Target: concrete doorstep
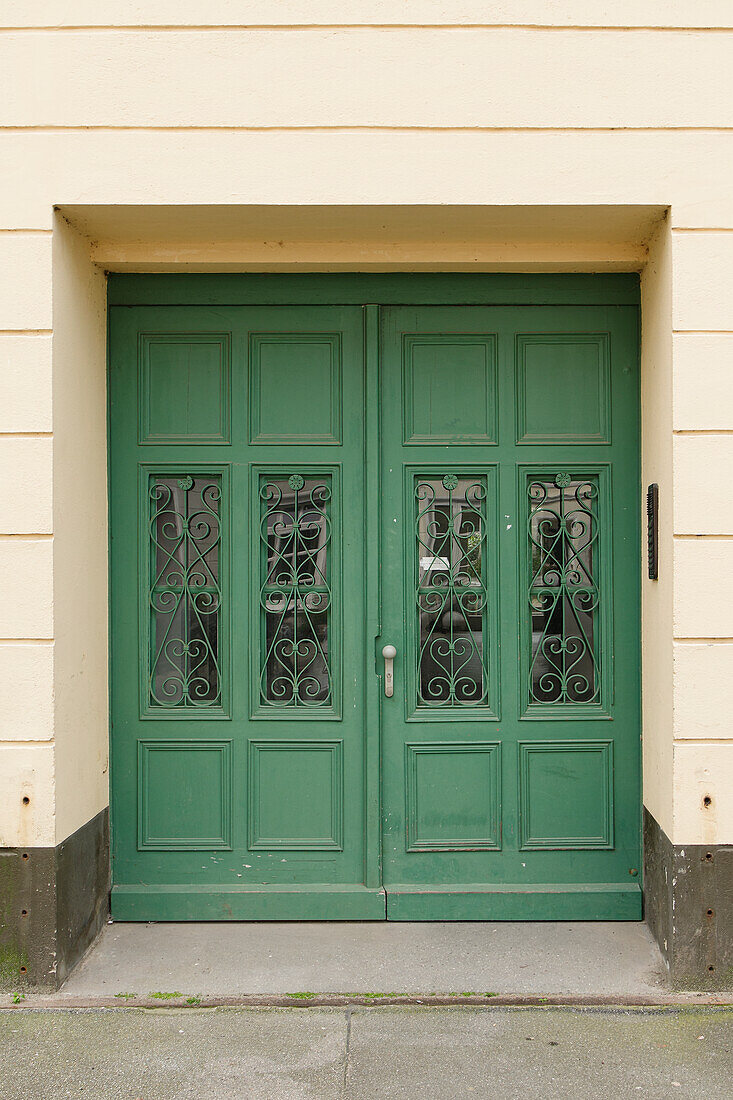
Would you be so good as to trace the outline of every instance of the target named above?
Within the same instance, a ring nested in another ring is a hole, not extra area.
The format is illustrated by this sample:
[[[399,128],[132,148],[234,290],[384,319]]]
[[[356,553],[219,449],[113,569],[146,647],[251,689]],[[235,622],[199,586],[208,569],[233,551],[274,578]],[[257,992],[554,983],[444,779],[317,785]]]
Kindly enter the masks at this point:
[[[156,993],[223,998],[267,995],[274,997],[297,993],[324,994],[501,995],[515,997],[635,997],[654,1001],[669,993],[664,962],[645,924],[632,922],[500,923],[464,922],[271,922],[263,923],[211,923],[109,924],[62,988],[57,998],[109,998],[132,993],[141,998]]]
[[[733,996],[725,993],[678,993],[670,988],[662,958],[644,923],[440,923],[276,922],[252,923],[108,924],[87,955],[57,994],[36,994],[18,991],[0,997],[0,1006],[55,1007],[166,1007],[207,1006],[336,1007],[401,1004],[448,1005],[608,1004],[627,1005],[728,1004]]]

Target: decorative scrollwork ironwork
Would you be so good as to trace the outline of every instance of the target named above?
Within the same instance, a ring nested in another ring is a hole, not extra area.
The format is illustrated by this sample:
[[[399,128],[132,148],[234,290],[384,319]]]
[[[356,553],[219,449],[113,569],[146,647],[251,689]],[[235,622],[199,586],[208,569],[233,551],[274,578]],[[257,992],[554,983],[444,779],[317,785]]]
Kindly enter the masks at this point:
[[[487,490],[485,479],[460,478],[451,472],[440,478],[421,478],[415,485],[416,516],[415,521],[417,568],[416,598],[418,635],[417,664],[418,706],[450,708],[488,704],[488,674],[486,644],[486,616],[488,600],[485,553],[487,534],[486,500]]]
[[[573,704],[598,702],[601,695],[597,646],[597,617],[600,595],[596,578],[599,531],[598,512],[598,483],[596,478],[578,479],[564,471],[545,479],[531,480],[528,485],[528,531],[531,575],[528,593],[532,636],[529,678],[530,704]]]
[[[260,486],[262,563],[260,603],[264,616],[264,655],[260,675],[260,695],[262,704],[268,707],[322,707],[330,705],[333,697],[330,652],[330,621],[332,601],[330,562],[332,533],[330,476],[317,479],[294,473],[281,479],[264,479]]]
[[[182,477],[160,475],[151,478],[149,490],[150,512],[151,581],[149,595],[151,614],[151,663],[149,681],[149,704],[156,708],[198,708],[211,707],[221,703],[221,676],[219,660],[219,616],[221,607],[220,566],[221,531],[220,516],[221,487],[220,478],[187,475]]]

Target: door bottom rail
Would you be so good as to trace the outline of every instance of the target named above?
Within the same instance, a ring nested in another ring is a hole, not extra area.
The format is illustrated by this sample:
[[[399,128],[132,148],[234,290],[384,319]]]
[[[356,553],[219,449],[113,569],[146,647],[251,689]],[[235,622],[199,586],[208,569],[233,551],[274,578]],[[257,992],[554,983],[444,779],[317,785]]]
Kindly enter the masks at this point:
[[[382,889],[362,886],[300,885],[243,886],[170,884],[114,885],[111,902],[112,918],[117,921],[283,921],[294,920],[487,921],[642,920],[642,892],[639,883],[552,884],[460,884],[442,888],[427,884],[395,884]]]

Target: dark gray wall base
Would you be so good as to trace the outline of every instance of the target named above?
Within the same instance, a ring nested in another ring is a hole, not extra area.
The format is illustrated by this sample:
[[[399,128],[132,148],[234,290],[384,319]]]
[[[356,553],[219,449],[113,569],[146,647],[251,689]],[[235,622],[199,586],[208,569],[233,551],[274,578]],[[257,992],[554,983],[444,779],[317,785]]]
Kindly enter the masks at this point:
[[[645,917],[667,963],[672,984],[677,989],[728,990],[733,988],[733,846],[673,845],[652,815],[644,807]]]
[[[57,989],[97,935],[108,915],[110,883],[109,858],[109,813],[106,809],[55,848],[24,848],[0,849],[0,991],[20,992],[24,990],[45,991]]]

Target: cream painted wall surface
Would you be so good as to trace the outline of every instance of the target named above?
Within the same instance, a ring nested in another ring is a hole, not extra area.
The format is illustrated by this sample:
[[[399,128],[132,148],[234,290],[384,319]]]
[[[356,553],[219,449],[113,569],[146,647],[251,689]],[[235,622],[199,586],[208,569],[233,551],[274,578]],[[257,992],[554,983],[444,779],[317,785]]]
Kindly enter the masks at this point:
[[[53,573],[55,630],[54,711],[56,755],[56,839],[63,838],[98,813],[108,800],[107,579],[106,331],[106,283],[101,269],[89,263],[88,243],[59,218],[53,237],[54,327],[53,412],[55,462],[53,481],[54,521],[54,554]]]
[[[670,223],[674,229],[718,229],[730,222],[730,180],[733,173],[733,131],[660,130],[446,130],[302,128],[288,130],[208,129],[11,129],[0,132],[5,150],[0,175],[0,200],[7,229],[52,229],[53,202],[62,206],[75,204],[162,205],[388,205],[435,204],[486,205],[670,205]],[[527,170],[541,164],[542,171]]]
[[[38,0],[29,12],[26,0],[5,0],[0,18],[0,27],[152,26],[243,26],[370,25],[533,25],[636,28],[651,27],[733,27],[733,17],[728,0],[698,0],[693,5],[687,0],[556,0],[549,11],[547,0],[496,0],[489,5],[483,0],[384,0],[280,0],[275,6],[267,0],[158,0],[119,0],[113,5],[101,6],[94,0]]]
[[[644,745],[645,803],[675,843],[733,842],[733,732],[723,716],[733,669],[733,612],[719,594],[730,586],[733,544],[729,485],[733,440],[733,7],[727,0],[500,0],[490,5],[473,0],[282,0],[120,0],[116,3],[5,0],[0,9],[0,771],[0,845],[57,843],[83,824],[107,802],[106,535],[104,388],[104,268],[214,269],[322,263],[327,267],[430,267],[596,270],[614,264],[643,271],[643,479],[660,483],[662,510],[661,580],[643,584]],[[515,208],[506,237],[434,240],[428,220],[422,237],[397,238],[367,256],[349,207],[368,204],[397,208],[419,205],[546,208],[538,233],[518,241]],[[213,243],[171,233],[154,209],[179,206],[339,206],[338,232],[308,241],[293,228],[289,239],[227,238],[227,220]],[[670,210],[665,221],[617,238],[612,208],[631,205]],[[553,233],[553,207],[599,208],[592,232]],[[93,208],[144,207],[147,229],[142,235],[122,209],[97,232]],[[69,226],[56,207],[77,209],[79,223]]]
[[[2,45],[4,75],[0,103],[0,126],[330,127],[489,128],[589,128],[623,126],[636,128],[725,127],[731,104],[720,89],[730,57],[730,35],[691,31],[679,35],[651,30],[634,35],[603,31],[503,27],[473,30],[394,28],[302,29],[296,32],[269,29],[145,32],[39,31],[34,34],[5,32]],[[614,80],[598,78],[611,71]]]
[[[661,506],[659,523],[659,578],[656,582],[642,581],[642,748],[644,804],[669,836],[673,834],[674,788],[672,664],[673,628],[673,514],[671,508]],[[670,366],[672,339],[671,323],[672,303],[672,251],[670,226],[665,222],[651,240],[641,286],[641,409],[642,417],[641,468],[642,487],[655,481],[659,486],[662,505],[672,499],[673,491],[671,418],[673,398],[673,381]]]

